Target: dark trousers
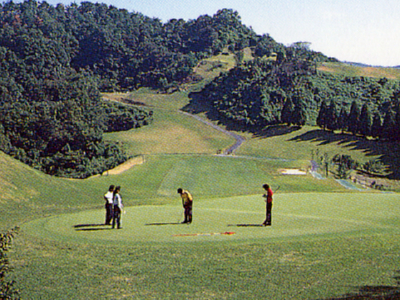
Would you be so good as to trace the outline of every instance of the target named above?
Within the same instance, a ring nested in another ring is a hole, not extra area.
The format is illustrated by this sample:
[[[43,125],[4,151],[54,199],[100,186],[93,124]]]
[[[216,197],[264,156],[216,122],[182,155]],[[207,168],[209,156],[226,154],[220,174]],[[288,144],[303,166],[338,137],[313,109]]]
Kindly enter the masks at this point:
[[[115,225],[116,223],[118,230],[121,226],[120,227],[121,223],[121,211],[119,207],[118,206],[114,206],[114,211],[113,215],[112,228],[115,228]]]
[[[271,203],[267,203],[266,206],[266,218],[263,224],[266,225],[271,225],[272,213],[272,201]]]
[[[106,203],[105,206],[106,212],[105,223],[106,225],[110,225],[111,221],[113,217],[113,205],[108,203]]]
[[[184,223],[191,223],[192,221],[192,207],[191,205],[187,205],[185,206],[184,207]]]

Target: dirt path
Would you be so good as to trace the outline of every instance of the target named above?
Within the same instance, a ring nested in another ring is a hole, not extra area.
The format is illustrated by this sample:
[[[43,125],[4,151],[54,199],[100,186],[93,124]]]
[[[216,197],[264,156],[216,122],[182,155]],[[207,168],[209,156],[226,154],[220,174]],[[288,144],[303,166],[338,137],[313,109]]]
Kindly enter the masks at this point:
[[[104,176],[111,175],[116,175],[128,170],[134,166],[137,165],[143,164],[145,161],[145,159],[143,155],[139,155],[141,156],[137,156],[128,160],[114,168],[110,170],[108,170],[102,173],[101,175],[106,175]]]
[[[232,137],[236,140],[236,143],[227,149],[221,154],[226,155],[230,155],[234,153],[242,144],[246,139],[243,137],[235,133],[231,132],[216,125],[206,120],[205,120],[198,116],[185,112],[181,111],[181,113],[194,118],[199,121],[202,122],[207,125]]]

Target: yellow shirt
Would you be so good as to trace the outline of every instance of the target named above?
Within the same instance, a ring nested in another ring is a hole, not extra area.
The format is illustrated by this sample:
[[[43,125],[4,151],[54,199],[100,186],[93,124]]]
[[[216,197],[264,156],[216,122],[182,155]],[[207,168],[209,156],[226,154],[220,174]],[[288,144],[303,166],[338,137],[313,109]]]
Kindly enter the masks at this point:
[[[192,204],[193,199],[191,194],[188,191],[184,190],[183,190],[181,195],[182,199],[182,203],[185,207],[185,205],[189,205]]]

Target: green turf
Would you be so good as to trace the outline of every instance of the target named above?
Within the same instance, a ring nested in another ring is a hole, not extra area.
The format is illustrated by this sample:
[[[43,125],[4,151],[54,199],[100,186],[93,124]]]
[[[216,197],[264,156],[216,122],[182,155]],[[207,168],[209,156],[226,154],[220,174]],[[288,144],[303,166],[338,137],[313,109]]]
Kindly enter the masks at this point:
[[[122,217],[123,221],[123,230],[111,230],[110,226],[102,226],[104,219],[104,210],[86,211],[73,214],[67,214],[36,220],[24,226],[25,231],[33,235],[51,237],[55,239],[90,242],[102,241],[124,243],[160,242],[191,241],[230,241],[256,239],[263,240],[267,238],[271,241],[284,241],[329,238],[334,238],[340,236],[359,235],[363,236],[367,233],[396,233],[400,227],[400,221],[397,217],[400,213],[400,200],[397,194],[370,194],[366,193],[362,199],[358,195],[345,193],[337,194],[302,193],[275,195],[274,214],[274,227],[259,227],[265,218],[264,202],[261,196],[248,196],[196,201],[194,209],[195,215],[193,225],[180,224],[183,218],[181,205],[172,205],[128,207]],[[231,236],[218,235],[210,237],[202,234],[224,233],[228,231],[237,233]],[[179,236],[188,234],[200,234],[197,236]]]
[[[257,299],[261,298],[282,299],[322,299],[359,291],[357,287],[382,285],[391,286],[400,262],[399,252],[399,197],[395,194],[364,194],[361,199],[358,194],[277,194],[273,212],[273,227],[240,227],[228,225],[247,224],[259,224],[264,219],[264,206],[260,196],[247,196],[208,200],[202,199],[195,203],[194,223],[190,225],[175,224],[182,216],[182,208],[178,205],[129,207],[123,218],[123,228],[111,230],[101,226],[73,226],[102,223],[104,210],[97,210],[58,216],[37,220],[23,226],[23,244],[18,245],[17,263],[18,275],[24,276],[24,281],[20,283],[24,296],[31,299],[122,299],[126,298],[143,299]],[[173,236],[177,234],[226,232],[233,231],[235,235],[193,236]]]

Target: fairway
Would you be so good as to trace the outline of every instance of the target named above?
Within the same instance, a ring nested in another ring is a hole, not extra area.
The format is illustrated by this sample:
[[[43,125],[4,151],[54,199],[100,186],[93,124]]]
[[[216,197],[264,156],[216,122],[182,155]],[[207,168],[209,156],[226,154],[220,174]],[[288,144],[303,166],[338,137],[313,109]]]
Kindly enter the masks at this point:
[[[344,237],[351,236],[359,236],[383,233],[398,232],[400,228],[400,221],[397,217],[400,213],[400,200],[397,194],[371,194],[365,193],[362,199],[358,194],[338,193],[319,194],[315,193],[303,193],[299,194],[284,194],[276,195],[273,210],[273,226],[269,227],[259,226],[265,218],[265,208],[262,198],[258,195],[224,198],[198,201],[194,206],[194,222],[189,225],[180,223],[183,218],[182,208],[177,205],[168,205],[127,207],[123,218],[121,231],[102,224],[104,219],[104,210],[94,210],[62,215],[35,220],[25,225],[24,229],[33,235],[38,235],[65,241],[92,243],[113,242],[133,244],[138,243],[174,243],[204,241],[236,241],[255,240],[271,242]],[[230,232],[235,234],[227,235],[220,233]]]

